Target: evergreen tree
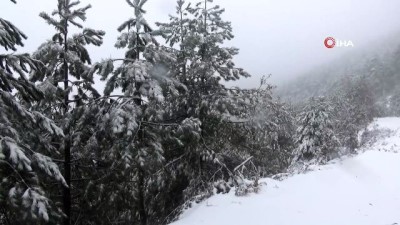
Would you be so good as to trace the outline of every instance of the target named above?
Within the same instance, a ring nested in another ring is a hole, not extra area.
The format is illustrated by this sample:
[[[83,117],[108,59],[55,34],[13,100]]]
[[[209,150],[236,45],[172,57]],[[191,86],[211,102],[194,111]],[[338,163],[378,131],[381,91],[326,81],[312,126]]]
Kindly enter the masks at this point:
[[[222,20],[223,9],[212,5],[212,0],[205,0],[193,5],[178,0],[176,17],[172,16],[170,23],[159,23],[160,29],[154,31],[146,20],[144,6],[147,0],[126,0],[133,13],[133,18],[126,21],[118,28],[120,34],[115,45],[116,49],[125,49],[125,57],[118,59],[107,59],[92,65],[86,46],[91,45],[101,45],[104,32],[86,28],[78,20],[86,20],[86,12],[91,6],[79,8],[80,1],[58,0],[58,8],[50,15],[41,12],[40,16],[56,29],[56,33],[35,52],[32,60],[28,58],[21,65],[22,73],[17,63],[6,63],[3,69],[22,76],[17,82],[27,80],[22,74],[30,72],[30,80],[19,86],[13,83],[12,76],[7,77],[0,88],[7,87],[7,81],[14,86],[10,89],[0,89],[10,94],[18,93],[12,106],[31,112],[40,126],[32,126],[35,132],[24,132],[20,134],[21,143],[45,150],[48,156],[25,153],[27,159],[37,162],[37,167],[64,185],[62,203],[53,202],[48,199],[61,200],[59,187],[43,181],[39,185],[49,197],[35,202],[44,201],[28,215],[30,221],[46,220],[48,214],[50,224],[59,224],[63,216],[65,224],[167,224],[177,217],[182,210],[194,201],[199,202],[212,194],[215,186],[219,192],[225,192],[233,185],[239,186],[240,194],[247,193],[247,184],[244,180],[244,175],[249,176],[279,172],[284,169],[290,156],[292,145],[292,120],[288,107],[272,98],[271,87],[263,80],[260,89],[243,90],[237,87],[227,88],[223,83],[250,76],[244,70],[235,66],[233,59],[239,49],[222,46],[233,37],[231,23]],[[10,114],[11,110],[1,111],[18,132],[26,129],[29,123],[11,123],[19,118]],[[106,86],[102,95],[93,87],[95,74],[100,75]],[[51,158],[63,158],[56,161],[64,165],[65,181]],[[157,35],[164,37],[170,47],[161,46],[156,39]],[[1,215],[11,215],[15,218],[24,212],[14,211],[0,215],[0,219],[7,218]],[[0,40],[8,50],[13,46],[3,41],[11,38],[7,36]],[[3,158],[7,159],[7,148],[0,148]],[[14,36],[16,43],[24,36],[20,33]],[[63,205],[63,211],[57,209],[54,205]],[[71,26],[80,32],[73,35]],[[15,210],[25,209],[15,205]],[[34,88],[33,82],[38,83],[38,88]],[[43,204],[47,211],[43,213]]]
[[[222,19],[223,10],[218,6],[211,6],[211,1],[202,1],[194,5],[188,4],[180,0],[177,3],[177,16],[171,16],[170,23],[159,23],[160,29],[166,32],[167,41],[172,48],[177,46],[176,55],[178,67],[173,75],[187,87],[187,91],[183,94],[170,99],[166,108],[168,121],[179,121],[183,118],[197,118],[200,122],[201,134],[193,143],[165,150],[167,161],[174,161],[174,167],[182,168],[183,173],[176,181],[183,190],[181,204],[193,201],[199,201],[209,196],[212,192],[213,186],[210,180],[227,179],[231,178],[235,179],[235,175],[231,170],[242,162],[231,164],[233,168],[228,168],[226,162],[231,161],[230,157],[237,147],[232,144],[227,136],[234,133],[237,128],[232,121],[245,118],[247,116],[246,108],[253,91],[244,91],[238,88],[226,88],[222,81],[231,81],[250,76],[243,69],[236,67],[233,61],[234,55],[238,54],[238,49],[229,47],[223,47],[224,42],[233,39],[231,23]],[[235,180],[231,182],[238,184]]]
[[[167,41],[172,48],[179,43],[179,49],[177,53],[180,67],[178,71],[174,74],[188,89],[186,93],[176,98],[174,104],[178,106],[171,109],[170,114],[177,118],[182,118],[194,117],[199,118],[202,123],[203,137],[207,132],[207,120],[217,121],[222,118],[229,120],[229,114],[239,114],[240,110],[236,110],[235,107],[240,101],[238,96],[242,93],[237,88],[229,89],[222,84],[222,80],[228,81],[250,76],[243,69],[235,67],[232,57],[238,53],[238,49],[220,46],[226,41],[233,39],[231,24],[222,20],[221,15],[225,11],[218,6],[210,6],[211,1],[204,1],[197,3],[194,7],[190,4],[185,5],[185,1],[179,0],[177,8],[178,17],[171,16],[171,23],[159,23],[160,29],[166,32]]]
[[[267,77],[262,77],[259,89],[248,90],[246,101],[249,103],[242,114],[245,114],[244,119],[239,119],[231,123],[236,126],[235,131],[228,133],[226,139],[230,140],[233,144],[230,151],[236,154],[246,154],[253,157],[252,161],[257,168],[258,176],[265,176],[272,175],[283,172],[288,168],[292,157],[292,151],[294,147],[294,140],[295,127],[293,115],[291,107],[272,96],[273,87],[267,84]]]
[[[262,176],[266,176],[284,172],[288,167],[292,158],[293,150],[295,147],[294,141],[295,129],[294,119],[290,108],[285,104],[274,99],[264,101],[257,107],[254,115],[250,123],[248,123],[245,130],[245,136],[249,140],[242,142],[248,145],[247,146],[248,150],[254,158],[255,164],[260,167],[259,171]]]
[[[159,26],[160,30],[164,32],[167,43],[172,47],[179,43],[179,51],[176,53],[177,57],[177,61],[178,65],[175,72],[182,83],[187,81],[186,73],[187,69],[187,57],[190,53],[190,50],[186,51],[186,45],[185,41],[188,34],[190,20],[188,16],[191,3],[186,5],[184,0],[178,0],[176,8],[176,16],[170,14],[170,23],[165,23],[157,22],[156,25]]]
[[[91,73],[99,73],[107,82],[101,108],[94,106],[96,124],[94,128],[95,132],[89,139],[90,148],[94,149],[97,144],[103,147],[97,151],[97,163],[101,163],[105,168],[112,169],[113,174],[106,170],[101,178],[89,183],[87,189],[100,195],[90,200],[90,205],[95,206],[113,221],[124,221],[130,224],[160,224],[165,223],[163,215],[171,213],[166,210],[167,198],[162,189],[166,184],[168,178],[162,169],[166,163],[164,155],[164,142],[182,143],[182,139],[198,129],[198,120],[190,118],[178,121],[168,121],[166,117],[166,107],[170,98],[186,91],[186,87],[172,76],[175,66],[176,57],[172,50],[160,45],[156,40],[156,36],[163,35],[162,31],[154,31],[145,19],[144,1],[137,0],[133,1],[127,0],[128,5],[133,9],[134,17],[123,23],[118,29],[121,33],[115,46],[122,49],[126,49],[125,57],[121,59],[109,59],[95,65]],[[109,224],[110,222],[92,218],[99,224]],[[103,185],[111,180],[114,185]],[[121,64],[115,67],[113,62],[121,62]],[[118,89],[122,90],[122,95],[117,95]],[[188,134],[181,133],[182,128],[186,130]]]
[[[349,78],[343,79],[340,90],[333,98],[334,109],[333,113],[336,120],[334,123],[335,127],[335,131],[343,147],[347,148],[353,154],[355,150],[359,146],[358,139],[358,134],[362,129],[366,128],[377,114],[377,110],[375,104],[375,97],[372,91],[372,87],[366,77],[357,77],[353,78]]]
[[[60,214],[52,199],[48,197],[45,183],[49,176],[64,186],[68,187],[55,162],[46,155],[56,150],[50,144],[53,137],[63,137],[63,131],[50,119],[38,111],[30,110],[30,105],[35,104],[43,99],[44,93],[28,80],[27,74],[33,71],[41,71],[43,68],[41,63],[33,59],[27,54],[0,54],[0,173],[0,220],[0,224],[37,224],[52,221]],[[0,18],[0,45],[7,50],[16,51],[18,46],[23,46],[23,40],[28,37],[10,22]]]
[[[400,116],[400,92],[399,90],[395,90],[392,96],[390,96],[389,101],[389,112],[391,116]]]
[[[101,97],[92,86],[94,82],[90,67],[91,61],[86,46],[91,44],[97,46],[101,45],[104,32],[82,27],[84,26],[78,20],[86,21],[86,12],[91,6],[89,5],[82,8],[78,8],[80,1],[61,0],[57,0],[57,9],[50,15],[42,11],[40,15],[47,23],[55,28],[56,32],[51,39],[42,44],[39,48],[33,55],[34,58],[41,61],[46,67],[46,71],[39,71],[31,75],[31,80],[35,82],[41,82],[41,89],[46,95],[46,101],[44,101],[36,107],[41,109],[55,120],[59,125],[63,127],[65,136],[56,147],[63,151],[64,163],[64,177],[69,188],[64,188],[63,199],[63,204],[65,216],[64,224],[71,224],[72,215],[71,210],[73,204],[72,194],[76,194],[74,184],[71,183],[74,169],[72,163],[82,157],[79,147],[76,143],[79,143],[80,133],[75,130],[73,126],[75,123],[73,114],[78,111],[69,103],[75,102],[75,107],[79,108],[84,103],[91,99]],[[70,25],[77,28],[82,32],[72,35]],[[70,99],[70,94],[74,94],[74,100]]]
[[[325,98],[321,97],[316,99],[312,98],[304,110],[299,116],[297,134],[297,139],[296,139],[298,146],[295,153],[295,158],[298,159],[309,160],[313,159],[322,160],[329,160],[337,149],[339,142],[335,135],[333,128],[333,124],[331,120],[331,115],[332,109],[328,102]]]

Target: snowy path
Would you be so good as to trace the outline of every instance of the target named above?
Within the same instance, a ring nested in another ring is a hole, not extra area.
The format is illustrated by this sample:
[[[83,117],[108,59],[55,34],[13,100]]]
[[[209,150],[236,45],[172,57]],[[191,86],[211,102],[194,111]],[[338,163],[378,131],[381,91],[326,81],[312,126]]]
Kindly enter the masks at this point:
[[[314,171],[294,176],[282,181],[267,179],[262,180],[268,184],[263,187],[260,193],[242,197],[235,197],[233,192],[225,195],[216,195],[186,211],[174,225],[312,225],[400,225],[400,154],[396,153],[400,148],[400,125],[400,118],[380,118],[368,129],[391,130],[389,137],[381,137],[373,142],[365,151],[357,156],[324,166],[319,167]]]

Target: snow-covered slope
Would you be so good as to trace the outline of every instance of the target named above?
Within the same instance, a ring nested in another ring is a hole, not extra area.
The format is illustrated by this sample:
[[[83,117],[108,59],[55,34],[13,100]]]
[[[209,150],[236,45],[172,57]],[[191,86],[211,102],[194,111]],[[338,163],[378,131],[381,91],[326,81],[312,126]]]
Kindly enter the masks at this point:
[[[172,225],[198,225],[202,224],[209,225],[394,225],[400,224],[400,154],[396,153],[399,149],[400,143],[400,118],[380,118],[368,127],[368,132],[380,138],[371,138],[359,155],[341,160],[337,160],[327,165],[318,167],[313,171],[303,174],[295,175],[282,181],[267,179],[261,180],[266,183],[258,194],[253,194],[243,197],[236,197],[233,193],[216,195],[184,212],[179,221]]]

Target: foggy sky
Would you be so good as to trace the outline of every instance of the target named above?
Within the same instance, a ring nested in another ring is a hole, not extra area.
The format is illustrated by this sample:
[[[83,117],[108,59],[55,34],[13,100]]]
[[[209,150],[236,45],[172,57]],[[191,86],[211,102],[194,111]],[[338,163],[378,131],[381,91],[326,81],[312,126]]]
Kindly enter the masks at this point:
[[[338,0],[334,1],[322,0],[254,0],[239,1],[235,0],[214,0],[214,2],[227,10],[222,18],[232,22],[235,38],[227,44],[240,48],[240,53],[236,58],[236,63],[252,74],[252,78],[242,80],[237,84],[242,87],[253,87],[258,85],[261,76],[271,74],[273,82],[283,81],[301,74],[314,66],[339,57],[350,52],[368,48],[371,41],[381,39],[385,36],[400,30],[400,0]],[[0,17],[11,21],[29,37],[21,51],[32,52],[42,43],[54,34],[53,28],[46,24],[38,15],[41,11],[51,13],[56,7],[56,0],[18,0],[17,6],[8,0],[0,0]],[[124,0],[107,1],[103,0],[81,0],[83,6],[89,3],[94,7],[88,11],[87,20],[84,26],[107,31],[103,47],[91,47],[90,51],[93,61],[111,57],[121,57],[124,53],[113,47],[118,35],[116,28],[127,19],[133,17],[133,11]],[[175,10],[175,0],[149,0],[145,7],[147,11],[147,20],[151,23],[158,21],[164,22],[168,21],[168,14],[173,14]],[[327,49],[323,44],[324,39],[329,36],[342,40],[350,40],[355,44],[355,48],[341,48]]]

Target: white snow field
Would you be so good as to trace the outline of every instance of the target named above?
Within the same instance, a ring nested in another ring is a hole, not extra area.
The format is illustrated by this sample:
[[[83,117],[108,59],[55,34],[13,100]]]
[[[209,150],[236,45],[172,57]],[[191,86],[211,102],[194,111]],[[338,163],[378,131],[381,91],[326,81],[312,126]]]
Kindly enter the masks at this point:
[[[324,166],[318,166],[312,171],[302,174],[295,175],[282,181],[267,179],[261,181],[267,183],[258,194],[252,194],[242,197],[236,197],[233,190],[228,194],[218,194],[199,204],[195,205],[183,213],[178,221],[171,225],[395,225],[400,224],[400,156],[397,152],[400,148],[400,118],[379,118],[368,127],[368,131],[375,130],[379,137],[369,142],[360,152],[357,156],[336,160]]]

